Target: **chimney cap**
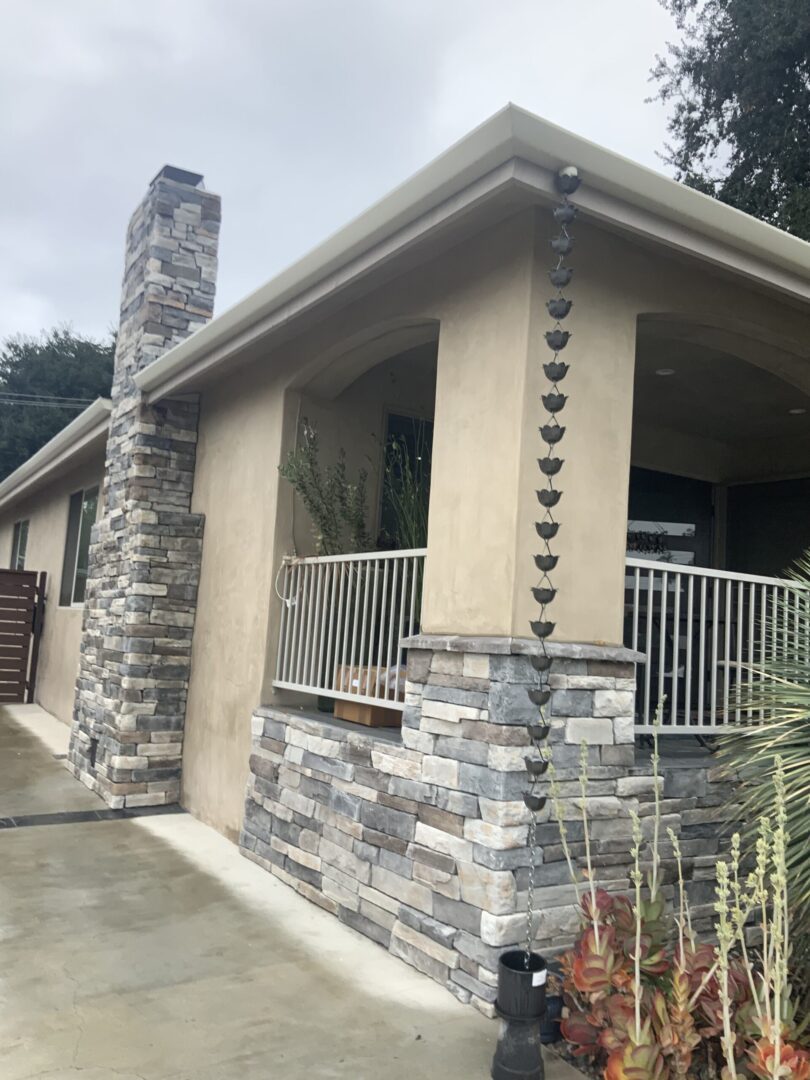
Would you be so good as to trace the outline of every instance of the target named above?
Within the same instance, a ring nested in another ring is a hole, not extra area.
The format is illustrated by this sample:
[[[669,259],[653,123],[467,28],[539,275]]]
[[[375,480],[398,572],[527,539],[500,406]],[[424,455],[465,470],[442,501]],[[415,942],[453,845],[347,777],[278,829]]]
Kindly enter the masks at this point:
[[[194,187],[201,186],[204,178],[203,175],[179,168],[169,164],[163,166],[154,179],[155,181],[161,178],[168,179]]]

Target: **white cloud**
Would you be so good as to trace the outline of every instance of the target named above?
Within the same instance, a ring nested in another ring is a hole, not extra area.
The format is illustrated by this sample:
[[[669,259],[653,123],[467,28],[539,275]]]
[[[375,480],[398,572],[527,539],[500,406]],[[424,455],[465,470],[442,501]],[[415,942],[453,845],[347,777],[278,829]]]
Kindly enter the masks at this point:
[[[116,317],[126,221],[152,176],[166,161],[205,173],[208,186],[224,196],[218,310],[232,304],[510,100],[653,166],[665,132],[661,107],[646,105],[648,67],[670,31],[668,17],[653,0],[574,0],[564,7],[538,0],[344,0],[171,0],[160,5],[110,0],[41,0],[7,11],[0,46],[0,97],[12,106],[0,111],[0,252],[6,291],[0,309],[0,336],[28,329],[33,321],[70,321],[80,330],[102,334]]]

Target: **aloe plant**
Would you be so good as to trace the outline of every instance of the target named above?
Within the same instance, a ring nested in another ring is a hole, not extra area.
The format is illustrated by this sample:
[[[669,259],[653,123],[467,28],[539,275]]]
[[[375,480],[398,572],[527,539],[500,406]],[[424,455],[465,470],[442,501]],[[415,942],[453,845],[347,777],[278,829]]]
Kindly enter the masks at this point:
[[[745,668],[735,699],[742,721],[731,725],[720,737],[720,756],[727,766],[739,774],[744,808],[742,819],[747,823],[747,838],[754,846],[760,817],[770,815],[777,801],[778,759],[783,761],[787,842],[785,855],[793,935],[793,968],[799,978],[794,988],[802,1000],[805,1012],[810,1010],[810,796],[810,550],[790,572],[796,586],[778,596],[768,620],[767,637],[777,645],[762,663]]]

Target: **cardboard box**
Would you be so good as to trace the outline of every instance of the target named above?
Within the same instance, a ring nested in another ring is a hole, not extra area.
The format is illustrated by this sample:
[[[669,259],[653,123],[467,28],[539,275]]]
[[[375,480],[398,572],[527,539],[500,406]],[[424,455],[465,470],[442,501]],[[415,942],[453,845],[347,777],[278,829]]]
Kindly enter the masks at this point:
[[[389,679],[396,679],[396,670],[364,665],[360,668],[339,664],[335,670],[335,688],[346,693],[370,694],[374,696],[384,691]],[[342,699],[335,699],[334,716],[347,721],[373,727],[400,727],[402,717],[401,710],[386,706]],[[397,696],[397,700],[404,700],[405,669],[400,669],[400,680]]]

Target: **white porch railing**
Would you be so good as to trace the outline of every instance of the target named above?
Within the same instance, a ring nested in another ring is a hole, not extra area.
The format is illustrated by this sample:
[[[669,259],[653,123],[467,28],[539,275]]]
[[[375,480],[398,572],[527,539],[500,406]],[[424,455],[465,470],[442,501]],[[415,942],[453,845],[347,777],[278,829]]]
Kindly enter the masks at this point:
[[[420,616],[425,549],[410,550],[284,560],[279,591],[283,600],[274,686],[317,695],[402,709],[404,703],[405,653],[400,642],[416,630]]]
[[[795,639],[807,622],[798,618],[809,597],[799,586],[786,580],[631,558],[626,559],[625,645],[645,654],[645,661],[637,666],[637,731],[650,731],[658,702],[666,698],[661,725],[671,733],[710,733],[732,720],[741,720],[741,710],[735,706],[737,687],[746,683],[746,692],[757,680],[756,668],[779,656],[790,656],[799,646]]]

